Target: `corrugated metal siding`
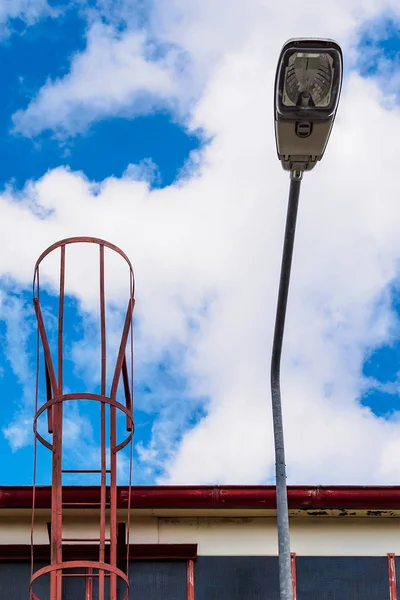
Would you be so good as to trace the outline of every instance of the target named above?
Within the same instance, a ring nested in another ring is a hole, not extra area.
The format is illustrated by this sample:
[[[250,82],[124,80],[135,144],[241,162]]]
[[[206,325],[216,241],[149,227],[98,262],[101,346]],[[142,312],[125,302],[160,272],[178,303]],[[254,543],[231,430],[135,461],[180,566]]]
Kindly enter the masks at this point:
[[[186,561],[134,561],[130,566],[129,572],[130,580],[130,599],[139,600],[186,600]],[[23,562],[0,563],[0,600],[28,600],[29,594],[30,564]],[[85,588],[84,580],[80,578],[65,578],[63,582],[63,600],[83,600]],[[49,600],[49,576],[44,576],[36,582],[34,589],[40,600]],[[94,600],[98,597],[97,578],[94,578],[93,595]],[[34,570],[41,568],[44,564],[38,564]],[[123,598],[122,589],[118,597]],[[109,585],[106,580],[106,591]]]
[[[0,564],[0,600],[29,600],[29,593],[30,571],[31,567],[30,563],[22,562],[18,563],[4,563]],[[34,590],[40,598],[40,600],[49,600],[49,576],[43,576],[35,585]],[[35,566],[35,570],[43,567],[46,565],[41,563]]]
[[[297,600],[382,600],[389,599],[388,566],[387,557],[301,557],[296,557],[297,589]]]
[[[400,600],[400,557],[397,557],[396,555],[395,559],[396,579],[397,594],[397,598]]]
[[[164,561],[133,561],[130,565],[129,569],[130,587],[130,600],[186,600],[186,561]]]
[[[63,579],[63,589],[62,600],[84,600],[85,596],[85,589],[86,585],[84,579],[79,577],[69,577]],[[93,600],[97,600],[95,599],[98,598],[98,579],[96,576],[93,580]],[[65,571],[71,573],[82,573],[84,572],[83,568]],[[105,581],[105,592],[109,591],[109,580],[108,577]],[[44,600],[41,597],[40,600]]]
[[[223,557],[217,556],[215,557],[199,557],[195,562],[195,600],[279,600],[278,567],[277,557]]]
[[[23,562],[0,563],[0,600],[28,600],[29,596],[30,563]],[[84,598],[85,586],[83,579],[79,578],[66,578],[63,583],[63,600],[79,600]],[[49,575],[44,575],[35,582],[33,589],[37,596],[42,600],[49,600],[50,594]],[[35,571],[47,565],[44,563],[36,563]],[[74,571],[79,573],[79,570]]]
[[[296,556],[297,585],[297,600],[389,600],[388,565],[386,557],[312,557]],[[195,600],[279,600],[277,557],[236,557],[198,557],[195,563]],[[129,571],[130,583],[130,600],[186,600],[186,561],[146,561],[132,561]],[[27,600],[29,596],[30,563],[20,562],[0,563],[0,600]],[[84,583],[81,579],[65,578],[63,600],[79,600],[84,597]],[[37,582],[35,590],[41,600],[49,600],[49,579],[45,577]],[[398,599],[400,597],[400,558],[396,558]],[[97,583],[94,587],[94,600],[97,596]],[[39,563],[36,568],[45,566]]]

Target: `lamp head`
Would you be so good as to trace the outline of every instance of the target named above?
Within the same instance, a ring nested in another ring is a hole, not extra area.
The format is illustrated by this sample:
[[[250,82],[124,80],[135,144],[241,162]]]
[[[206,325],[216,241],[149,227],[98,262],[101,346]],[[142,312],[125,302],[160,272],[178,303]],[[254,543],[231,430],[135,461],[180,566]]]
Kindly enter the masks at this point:
[[[341,47],[332,40],[308,39],[292,39],[285,44],[281,52],[277,68],[275,84],[275,131],[278,156],[284,169],[294,171],[311,170],[322,157],[330,135],[337,109],[341,90],[343,63]]]

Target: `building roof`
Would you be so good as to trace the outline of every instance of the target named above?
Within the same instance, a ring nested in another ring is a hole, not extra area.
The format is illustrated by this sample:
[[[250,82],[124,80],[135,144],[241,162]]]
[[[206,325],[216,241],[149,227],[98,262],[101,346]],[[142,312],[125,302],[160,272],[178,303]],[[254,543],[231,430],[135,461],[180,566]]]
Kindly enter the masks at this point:
[[[276,509],[276,497],[275,486],[132,486],[130,502],[133,509],[242,509]],[[288,486],[288,500],[289,508],[302,510],[317,509],[325,509],[396,510],[400,509],[400,486]],[[33,499],[33,488],[29,486],[0,486],[0,509],[27,509],[32,507]],[[63,501],[74,507],[93,507],[100,502],[100,486],[64,486],[63,491]],[[51,486],[37,486],[35,492],[35,507],[46,509],[51,508]],[[128,504],[128,487],[120,486],[117,492],[118,508],[126,508]]]

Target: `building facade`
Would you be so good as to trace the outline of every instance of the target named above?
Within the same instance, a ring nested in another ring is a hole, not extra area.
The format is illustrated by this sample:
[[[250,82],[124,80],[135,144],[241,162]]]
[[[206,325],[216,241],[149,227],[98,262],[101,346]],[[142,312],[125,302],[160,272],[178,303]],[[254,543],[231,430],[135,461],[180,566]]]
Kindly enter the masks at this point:
[[[275,496],[275,488],[268,486],[242,487],[176,487],[132,487],[130,516],[127,523],[128,488],[118,488],[118,567],[129,572],[129,600],[279,600]],[[400,575],[400,487],[290,487],[289,494],[293,586],[294,598],[300,600],[396,600],[400,590],[400,582],[396,578],[396,567]],[[50,562],[50,521],[51,487],[36,487],[33,546],[31,542],[32,487],[0,487],[0,600],[28,600],[30,575]],[[63,532],[69,542],[62,545],[63,560],[98,560],[98,547],[94,541],[78,542],[82,538],[95,540],[99,518],[96,504],[99,499],[99,487],[65,487],[62,495],[72,507],[63,514]],[[84,600],[99,598],[95,573],[89,591],[86,577],[70,576],[63,581],[62,600]],[[39,600],[50,600],[49,574],[36,579],[33,590]],[[123,589],[119,581],[119,599],[124,597]],[[126,544],[128,525],[130,544]]]

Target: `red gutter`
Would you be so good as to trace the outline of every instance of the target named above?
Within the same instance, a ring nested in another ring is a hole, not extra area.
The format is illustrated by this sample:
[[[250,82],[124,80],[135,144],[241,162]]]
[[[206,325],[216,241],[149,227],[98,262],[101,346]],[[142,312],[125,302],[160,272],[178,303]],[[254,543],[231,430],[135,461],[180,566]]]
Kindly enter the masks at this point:
[[[274,509],[276,505],[275,486],[142,486],[132,488],[131,497],[131,508],[202,509]],[[381,510],[400,509],[400,486],[373,486],[369,487],[355,486],[288,486],[288,500],[290,509],[358,509]],[[100,488],[96,486],[65,486],[63,490],[63,502],[70,503],[71,508],[96,506],[100,499]],[[0,508],[23,508],[27,509],[32,507],[32,486],[0,486]],[[51,498],[51,486],[37,486],[35,508],[50,508]],[[119,486],[117,493],[119,508],[126,508],[128,503],[128,488]]]

